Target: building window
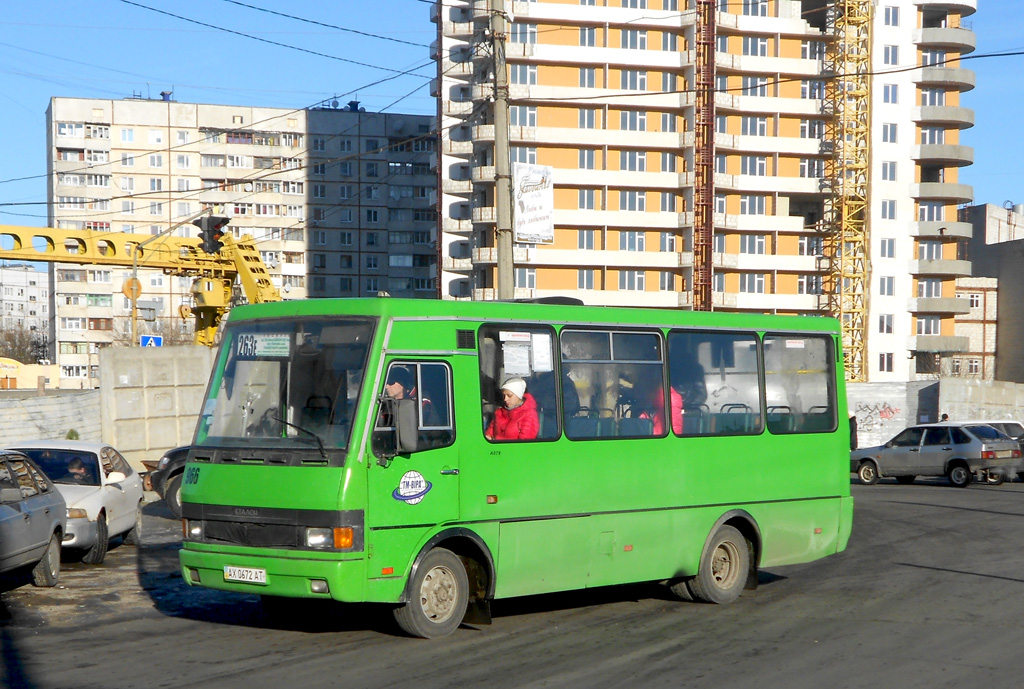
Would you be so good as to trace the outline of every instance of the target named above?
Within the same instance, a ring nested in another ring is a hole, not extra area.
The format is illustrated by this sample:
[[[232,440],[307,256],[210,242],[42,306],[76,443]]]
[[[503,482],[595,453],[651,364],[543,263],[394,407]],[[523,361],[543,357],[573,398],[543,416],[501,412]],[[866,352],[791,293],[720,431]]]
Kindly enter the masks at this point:
[[[579,45],[585,47],[592,47],[596,46],[596,27],[580,27],[579,32]]]
[[[883,84],[883,102],[889,104],[894,104],[898,103],[898,85],[894,84]]]
[[[895,181],[896,177],[897,165],[895,161],[882,161],[881,176],[883,181]]]
[[[660,232],[660,252],[675,252],[677,243],[675,234],[671,232]]]
[[[764,176],[767,174],[767,160],[766,156],[741,156],[741,174],[747,175]]]
[[[672,152],[661,152],[661,172],[676,172],[676,155]]]
[[[595,209],[595,189],[580,189],[578,193],[578,203],[579,209],[587,209],[591,210]]]
[[[922,51],[922,66],[940,66],[946,63],[946,54],[945,50],[939,49],[926,49]]]
[[[665,31],[662,35],[662,51],[675,52],[678,50],[678,35]]]
[[[768,41],[767,37],[759,36],[744,36],[742,40],[742,54],[748,56],[768,56]]]
[[[763,76],[744,76],[742,79],[742,93],[747,96],[768,97],[768,78]]]
[[[939,145],[944,143],[944,129],[940,127],[930,126],[921,128],[921,145]]]
[[[981,305],[981,294],[977,293],[970,293],[968,296],[970,309],[979,308]]]
[[[976,375],[980,373],[980,359],[973,358],[968,360],[968,374],[972,375]]]
[[[941,320],[939,316],[919,316],[917,319],[917,335],[940,335]]]
[[[535,127],[537,120],[537,110],[535,106],[512,106],[509,110],[509,121],[512,126]]]
[[[741,134],[752,136],[767,136],[767,118],[762,116],[743,116],[741,119]]]
[[[510,73],[510,83],[514,84],[529,85],[537,85],[537,65],[513,64],[509,67]]]
[[[595,247],[594,239],[595,235],[595,231],[591,229],[586,230],[578,230],[578,249],[585,250],[593,250]]]
[[[880,242],[880,257],[885,258],[894,258],[895,244],[895,238],[883,238]]]
[[[659,291],[675,291],[675,276],[672,272],[666,271],[661,271],[659,274]]]
[[[640,151],[620,151],[620,170],[637,171],[646,171],[646,152]]]
[[[638,291],[643,291],[645,288],[645,272],[633,270],[619,270],[619,290]]]
[[[578,152],[578,165],[579,169],[595,169],[595,149],[580,149]]]
[[[740,196],[740,215],[765,215],[767,202],[766,196],[762,195],[746,194]]]
[[[825,58],[826,49],[826,45],[824,41],[810,40],[805,40],[801,42],[801,58],[819,60]]]
[[[883,123],[882,128],[882,139],[883,143],[897,143],[897,123]]]
[[[941,88],[927,88],[921,88],[921,102],[922,106],[945,106],[945,90]]]
[[[879,281],[879,294],[882,296],[894,296],[894,290],[895,278],[892,276],[880,276]]]
[[[813,159],[801,158],[799,171],[802,178],[820,178],[824,177],[825,160],[820,159]]]
[[[884,199],[881,203],[881,219],[894,220],[896,219],[896,200],[890,199]]]
[[[798,294],[814,294],[812,295],[822,294],[822,276],[818,275],[799,275],[797,281],[797,290]]]
[[[660,210],[663,212],[676,212],[676,195],[672,192],[660,192]]]
[[[823,120],[811,119],[802,119],[800,127],[800,138],[812,138],[819,139],[823,138],[825,130],[825,123]]]
[[[884,6],[884,26],[899,26],[899,7],[891,6]]]
[[[514,43],[533,44],[537,43],[537,25],[524,23],[520,22],[512,23],[509,34],[510,42]]]
[[[578,269],[578,283],[577,288],[580,289],[593,290],[595,284],[594,277],[595,271],[592,269]]]
[[[893,353],[879,353],[879,372],[893,372]]]
[[[625,49],[640,50],[646,50],[647,46],[647,34],[646,30],[632,29],[623,29],[621,32],[621,48]]]
[[[661,113],[661,131],[666,132],[673,132],[677,131],[676,116],[674,113]]]
[[[742,293],[765,293],[765,275],[761,273],[741,273],[739,276],[739,291]]]
[[[647,113],[643,111],[622,111],[620,114],[620,130],[641,131],[646,131],[646,117]]]
[[[645,211],[646,193],[642,191],[630,190],[622,190],[619,192],[620,210],[625,211]]]
[[[766,242],[765,235],[748,234],[740,235],[740,253],[747,254],[765,254]]]
[[[510,146],[510,154],[511,162],[517,162],[535,164],[537,161],[537,151],[535,147],[515,146]]]
[[[620,231],[619,236],[619,251],[645,251],[645,233],[642,231]]]
[[[919,215],[918,220],[922,222],[931,222],[944,220],[944,204],[940,201],[921,201],[919,204]]]
[[[825,98],[826,87],[824,80],[813,79],[801,81],[801,98],[806,99],[821,99]]]
[[[597,111],[594,109],[579,109],[579,128],[584,129],[592,129],[596,128]]]
[[[622,70],[620,76],[620,88],[626,90],[646,90],[647,86],[647,72],[644,70]]]
[[[536,289],[536,268],[515,268],[515,287],[522,289]]]
[[[768,0],[742,0],[742,14],[749,16],[768,16]],[[736,0],[731,0],[732,4],[736,2]]]
[[[942,296],[942,283],[941,279],[935,278],[919,278],[917,294],[918,298],[938,298]]]
[[[920,240],[918,247],[918,260],[938,260],[942,259],[942,242],[935,240]]]
[[[896,45],[885,45],[883,49],[883,63],[886,65],[890,65],[894,66],[899,64],[899,47]]]
[[[893,334],[893,326],[894,316],[891,314],[879,314],[878,323],[878,332],[884,334]]]
[[[596,84],[596,68],[592,67],[583,67],[579,69],[579,86],[585,88],[594,88]],[[536,83],[535,80],[529,83]]]
[[[824,251],[824,239],[820,236],[801,236],[798,241],[798,254],[804,256],[822,256]]]

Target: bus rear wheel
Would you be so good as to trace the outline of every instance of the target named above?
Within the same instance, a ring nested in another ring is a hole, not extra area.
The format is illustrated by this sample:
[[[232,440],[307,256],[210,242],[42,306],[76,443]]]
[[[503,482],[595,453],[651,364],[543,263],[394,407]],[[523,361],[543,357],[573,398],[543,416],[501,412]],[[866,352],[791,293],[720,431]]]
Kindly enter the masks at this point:
[[[451,551],[441,548],[436,548],[427,553],[419,564],[410,586],[408,602],[394,610],[394,616],[401,629],[410,635],[423,638],[436,638],[450,635],[461,623],[467,610],[469,585],[465,567],[460,559]]]
[[[731,603],[739,597],[746,583],[750,566],[750,548],[745,538],[735,527],[723,525],[715,532],[701,561],[697,575],[687,582],[690,591],[696,599],[704,602],[720,604]]]

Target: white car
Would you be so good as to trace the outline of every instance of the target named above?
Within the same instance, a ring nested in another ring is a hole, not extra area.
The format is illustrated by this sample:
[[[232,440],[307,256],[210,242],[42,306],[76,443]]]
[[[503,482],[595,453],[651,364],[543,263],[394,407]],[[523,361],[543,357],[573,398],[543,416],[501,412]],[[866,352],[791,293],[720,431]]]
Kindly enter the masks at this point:
[[[91,564],[101,563],[105,557],[110,538],[121,534],[126,545],[138,545],[141,536],[143,489],[141,477],[113,447],[102,443],[60,440],[22,442],[11,447],[29,456],[53,482],[67,504],[67,527],[63,539],[62,548],[84,550],[82,561]]]

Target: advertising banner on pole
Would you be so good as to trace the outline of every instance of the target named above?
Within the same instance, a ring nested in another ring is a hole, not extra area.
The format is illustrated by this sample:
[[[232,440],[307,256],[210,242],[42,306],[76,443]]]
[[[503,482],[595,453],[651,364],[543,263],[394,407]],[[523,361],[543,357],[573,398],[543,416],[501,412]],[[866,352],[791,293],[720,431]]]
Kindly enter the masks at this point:
[[[517,162],[513,164],[513,219],[514,241],[520,243],[549,244],[554,242],[553,201],[553,167]]]

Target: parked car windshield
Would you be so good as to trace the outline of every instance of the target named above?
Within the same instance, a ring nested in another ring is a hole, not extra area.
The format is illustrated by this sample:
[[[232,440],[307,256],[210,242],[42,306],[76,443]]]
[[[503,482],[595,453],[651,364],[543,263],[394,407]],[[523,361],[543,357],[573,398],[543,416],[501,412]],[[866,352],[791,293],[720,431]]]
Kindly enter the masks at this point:
[[[51,481],[57,484],[94,486],[100,486],[100,476],[99,463],[96,454],[90,452],[69,450],[28,448],[18,450],[33,459]]]
[[[985,440],[1009,440],[1010,437],[990,426],[984,425],[973,425],[965,427],[971,434],[980,439]]]
[[[214,377],[196,434],[194,446],[245,447],[326,450],[346,447],[362,384],[374,320],[365,318],[342,319],[282,318],[240,322],[228,327],[220,355],[220,367]]]

